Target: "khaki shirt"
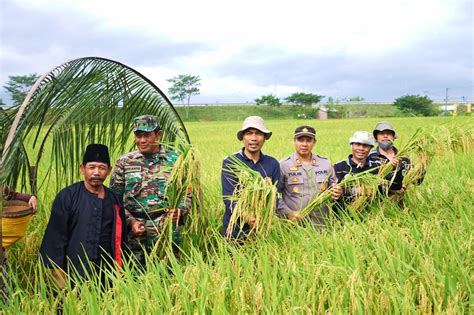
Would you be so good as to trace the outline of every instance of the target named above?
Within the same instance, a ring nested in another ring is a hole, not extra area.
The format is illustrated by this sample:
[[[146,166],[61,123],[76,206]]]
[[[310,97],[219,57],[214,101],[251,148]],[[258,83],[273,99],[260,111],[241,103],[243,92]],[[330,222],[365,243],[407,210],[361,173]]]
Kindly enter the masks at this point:
[[[303,164],[296,152],[288,157],[280,161],[280,166],[282,186],[282,198],[279,203],[277,213],[286,216],[292,211],[301,210],[320,193],[325,190],[333,183],[337,183],[337,181],[334,170],[329,160],[313,153],[310,164]]]

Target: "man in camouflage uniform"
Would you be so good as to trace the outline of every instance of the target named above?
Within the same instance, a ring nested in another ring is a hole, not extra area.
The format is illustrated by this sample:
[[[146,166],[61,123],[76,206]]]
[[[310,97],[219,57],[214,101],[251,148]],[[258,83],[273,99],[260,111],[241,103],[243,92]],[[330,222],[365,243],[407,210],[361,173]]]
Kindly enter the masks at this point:
[[[145,262],[144,251],[150,253],[156,241],[160,236],[166,218],[170,218],[177,223],[177,228],[183,224],[183,220],[189,210],[190,198],[181,203],[180,207],[176,209],[168,209],[166,193],[167,182],[173,166],[178,156],[175,152],[167,151],[160,143],[162,132],[157,118],[150,115],[135,117],[133,130],[135,137],[135,141],[138,150],[125,154],[117,160],[111,179],[110,187],[123,198],[126,217],[130,232],[128,241],[130,249],[135,255],[138,261],[144,266]]]
[[[316,132],[314,128],[309,126],[301,126],[295,129],[294,138],[295,152],[291,155],[281,160],[280,163],[281,179],[283,187],[282,192],[282,198],[279,203],[277,213],[291,220],[296,221],[300,219],[300,210],[304,208],[322,192],[328,189],[332,189],[332,199],[337,200],[342,193],[342,189],[336,186],[337,180],[331,162],[326,158],[312,153],[312,150],[316,143]],[[324,220],[328,215],[328,207],[324,206],[320,209],[316,209],[310,213],[309,217],[313,222],[319,226],[324,225]]]

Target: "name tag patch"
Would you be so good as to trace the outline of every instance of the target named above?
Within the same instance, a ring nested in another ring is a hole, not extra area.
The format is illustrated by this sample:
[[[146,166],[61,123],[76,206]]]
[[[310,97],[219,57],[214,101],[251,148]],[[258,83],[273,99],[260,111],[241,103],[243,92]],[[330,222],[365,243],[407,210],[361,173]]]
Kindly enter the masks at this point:
[[[140,172],[141,172],[141,166],[125,166],[125,173]]]
[[[296,176],[300,176],[303,174],[300,172],[291,172],[286,174],[288,174],[288,177]]]

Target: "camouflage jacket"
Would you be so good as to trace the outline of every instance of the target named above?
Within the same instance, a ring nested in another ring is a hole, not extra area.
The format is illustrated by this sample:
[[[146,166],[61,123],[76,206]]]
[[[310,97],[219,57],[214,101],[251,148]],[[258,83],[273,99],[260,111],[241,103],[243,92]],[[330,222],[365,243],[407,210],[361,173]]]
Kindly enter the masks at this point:
[[[151,220],[158,220],[166,215],[167,202],[166,189],[169,176],[178,157],[177,153],[171,151],[167,151],[160,145],[160,151],[154,154],[148,156],[136,151],[124,154],[117,161],[111,177],[110,188],[113,190],[122,198],[128,223],[135,218],[142,221]],[[190,197],[179,205],[183,217],[186,215],[189,209]]]

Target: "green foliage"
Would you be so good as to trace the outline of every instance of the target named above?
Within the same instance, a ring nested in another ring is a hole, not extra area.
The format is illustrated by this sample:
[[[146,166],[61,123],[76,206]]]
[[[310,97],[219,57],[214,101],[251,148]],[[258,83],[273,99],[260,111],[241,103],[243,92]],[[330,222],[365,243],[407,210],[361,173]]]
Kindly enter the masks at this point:
[[[311,106],[312,104],[316,104],[321,101],[321,99],[325,96],[309,93],[293,93],[292,95],[288,96],[285,100],[290,103],[299,106]]]
[[[6,105],[3,100],[4,99],[0,98],[0,106],[5,105]]]
[[[30,89],[39,77],[35,72],[34,74],[18,76],[8,76],[9,80],[7,82],[4,86],[5,90],[9,93],[11,98],[13,101],[13,105],[19,105],[22,103]]]
[[[185,109],[186,119],[189,115],[189,106],[190,100],[193,95],[200,95],[200,90],[201,80],[200,76],[195,76],[188,74],[180,75],[166,80],[171,83],[173,84],[168,90],[173,100],[182,102],[186,106]]]
[[[168,82],[172,83],[172,85],[168,90],[171,96],[171,99],[179,101],[185,104],[185,99],[188,106],[190,102],[191,96],[200,94],[200,84],[201,79],[200,76],[195,76],[187,74],[183,75],[179,75],[170,79],[167,79]]]
[[[264,95],[259,98],[255,99],[256,105],[263,105],[276,106],[280,106],[281,104],[281,100],[272,94],[268,94],[270,95]]]
[[[364,98],[359,96],[357,96],[349,98],[349,102],[359,102],[364,101]]]
[[[393,105],[402,111],[406,113],[411,114],[418,116],[429,116],[436,115],[438,112],[433,105],[433,101],[426,96],[414,95],[406,95],[396,99]]]

